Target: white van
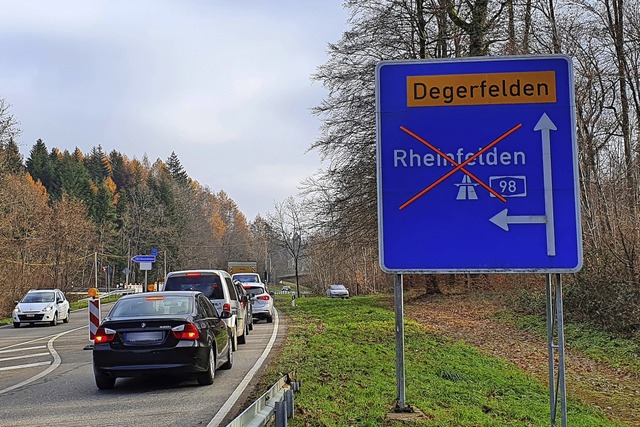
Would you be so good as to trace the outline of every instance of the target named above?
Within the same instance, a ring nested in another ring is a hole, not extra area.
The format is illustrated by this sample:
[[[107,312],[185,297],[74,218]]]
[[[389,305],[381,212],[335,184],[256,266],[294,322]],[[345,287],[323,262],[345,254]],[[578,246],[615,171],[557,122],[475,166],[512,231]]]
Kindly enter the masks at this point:
[[[246,320],[246,306],[241,305],[242,299],[248,300],[246,296],[238,296],[230,276],[225,270],[182,270],[168,273],[164,285],[163,291],[175,291],[194,290],[202,292],[213,304],[232,332],[233,336],[233,351],[237,349],[238,343],[245,344],[248,327]]]

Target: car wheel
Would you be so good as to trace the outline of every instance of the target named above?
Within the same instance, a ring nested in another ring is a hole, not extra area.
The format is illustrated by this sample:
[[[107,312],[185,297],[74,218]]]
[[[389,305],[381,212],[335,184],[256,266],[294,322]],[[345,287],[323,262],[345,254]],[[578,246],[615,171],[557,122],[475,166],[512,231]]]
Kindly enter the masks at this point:
[[[53,319],[51,320],[50,325],[51,326],[56,326],[57,324],[57,313],[58,312],[54,313]]]
[[[20,327],[20,323],[18,322],[13,322],[13,326],[14,328],[18,328]]]
[[[96,385],[100,390],[104,390],[111,389],[114,387],[116,379],[115,377],[111,377],[103,374],[96,373],[94,374],[95,378]]]
[[[210,348],[208,363],[208,368],[206,372],[198,374],[197,380],[200,386],[213,384],[215,373],[215,368],[216,362],[215,358],[214,349],[212,345]]]
[[[268,322],[266,323],[271,323],[273,322],[273,318],[272,316],[268,316],[266,320]]]
[[[70,317],[70,310],[68,310],[67,313],[67,315],[63,321],[63,323],[69,323]]]
[[[227,370],[232,368],[233,364],[233,357],[234,357],[233,353],[234,353],[231,347],[231,343],[229,343],[228,348],[228,353],[227,362],[221,366],[221,369]]]
[[[249,330],[252,331],[253,329],[253,318],[252,318],[249,324]]]

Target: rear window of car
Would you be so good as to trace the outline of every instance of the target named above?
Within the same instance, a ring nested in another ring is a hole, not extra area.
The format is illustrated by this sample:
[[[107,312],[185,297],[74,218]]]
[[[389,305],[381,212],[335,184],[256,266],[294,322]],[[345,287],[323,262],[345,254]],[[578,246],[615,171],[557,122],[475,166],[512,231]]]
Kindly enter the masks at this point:
[[[164,296],[140,297],[119,300],[114,306],[109,314],[110,317],[127,317],[150,316],[165,316],[189,314],[193,312],[193,297],[187,296],[171,296],[168,295]]]
[[[245,275],[241,274],[234,274],[233,276],[233,280],[236,280],[245,283],[257,283],[260,281],[258,276],[254,274],[249,274]]]
[[[258,295],[266,292],[264,288],[260,286],[256,286],[244,285],[243,287],[247,293],[252,293],[256,295]]]
[[[189,276],[172,276],[168,277],[165,283],[164,290],[169,291],[192,290],[202,292],[208,299],[224,299],[224,295],[221,280],[219,276],[214,274],[209,275]]]

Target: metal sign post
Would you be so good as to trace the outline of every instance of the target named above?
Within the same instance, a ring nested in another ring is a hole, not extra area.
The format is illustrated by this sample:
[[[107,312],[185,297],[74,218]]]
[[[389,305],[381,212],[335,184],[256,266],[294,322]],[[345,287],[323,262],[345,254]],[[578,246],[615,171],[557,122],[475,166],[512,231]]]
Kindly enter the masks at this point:
[[[394,277],[394,301],[395,323],[396,349],[396,366],[397,388],[397,393],[396,412],[402,412],[407,411],[405,396],[405,382],[404,337],[403,293],[403,276],[397,273]]]
[[[139,263],[139,269],[145,272],[143,292],[148,292],[147,286],[148,278],[148,271],[152,269],[152,265],[156,260],[156,255],[137,255],[131,258],[131,261]]]
[[[565,371],[565,354],[563,313],[562,296],[562,280],[560,274],[547,274],[546,279],[546,311],[548,335],[549,381],[551,417],[551,426],[556,427],[558,397],[560,400],[562,427],[567,427],[567,421],[566,396]],[[556,349],[558,353],[557,376],[556,381],[556,368],[555,353]],[[557,344],[555,341],[554,332],[557,332]]]

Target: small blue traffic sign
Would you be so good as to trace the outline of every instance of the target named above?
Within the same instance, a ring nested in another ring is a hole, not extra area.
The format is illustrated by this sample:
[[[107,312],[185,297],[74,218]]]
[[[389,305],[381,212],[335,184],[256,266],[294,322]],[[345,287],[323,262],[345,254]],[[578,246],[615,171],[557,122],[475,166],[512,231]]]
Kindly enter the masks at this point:
[[[378,211],[380,263],[384,271],[395,273],[447,272],[576,272],[582,267],[582,253],[572,60],[563,55],[520,57],[495,57],[418,61],[383,61],[376,68]]]
[[[152,255],[137,255],[133,257],[130,259],[134,262],[141,263],[153,263],[156,261],[156,257]]]

